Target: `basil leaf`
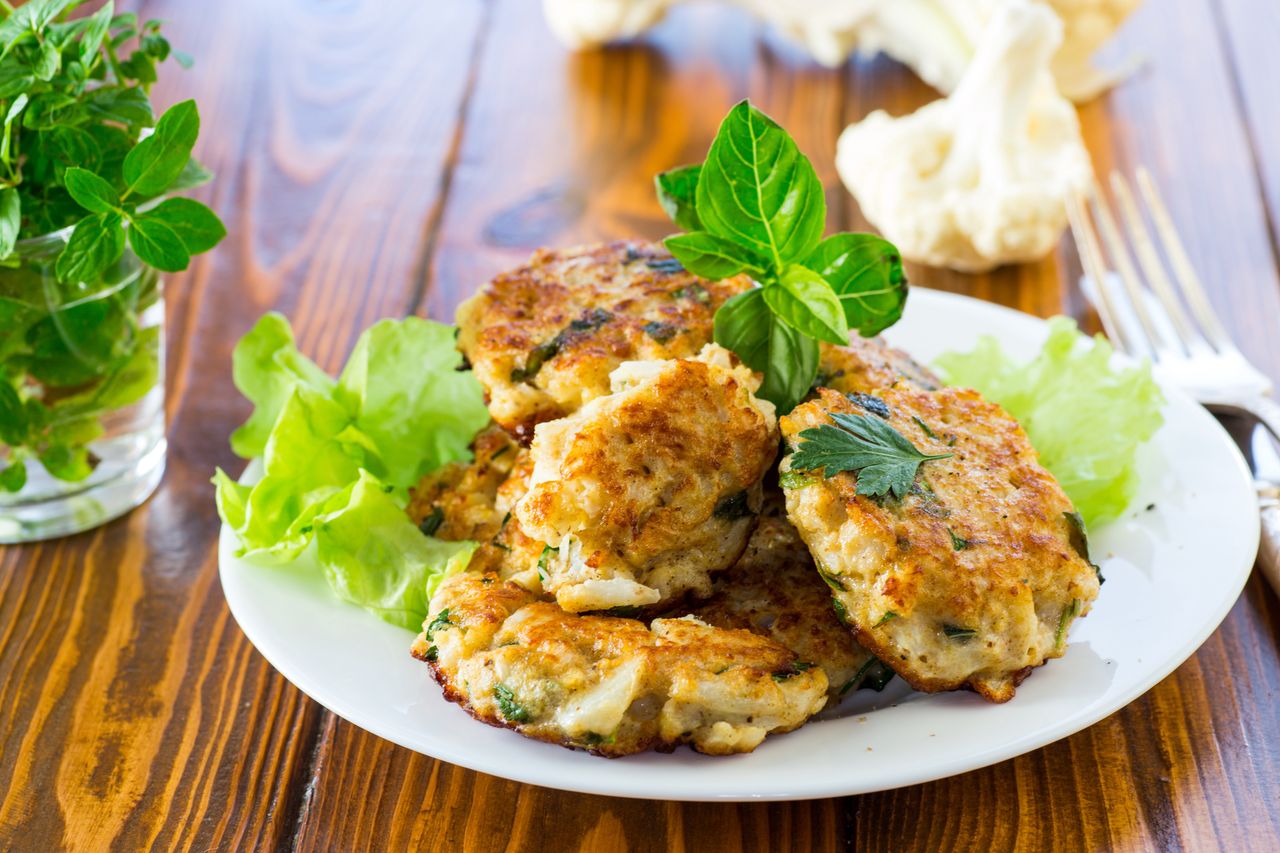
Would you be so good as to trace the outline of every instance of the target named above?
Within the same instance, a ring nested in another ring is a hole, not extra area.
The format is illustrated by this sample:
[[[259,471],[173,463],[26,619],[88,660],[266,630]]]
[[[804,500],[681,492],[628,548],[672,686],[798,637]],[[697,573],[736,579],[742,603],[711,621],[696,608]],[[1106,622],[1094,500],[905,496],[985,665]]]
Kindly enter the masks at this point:
[[[20,197],[16,188],[8,187],[0,191],[0,258],[8,257],[12,252],[16,243],[20,229],[21,223]]]
[[[774,403],[781,413],[789,412],[807,393],[817,372],[819,352],[817,342],[795,331],[774,317],[764,299],[763,288],[756,288],[730,298],[717,312],[714,319],[715,342],[735,352],[747,366],[764,374],[764,381],[757,395]]]
[[[900,255],[894,245],[876,235],[843,233],[831,236],[819,243],[804,264],[828,281],[842,304],[848,326],[868,337],[877,334],[895,323],[902,315],[908,292],[908,285]]]
[[[55,268],[58,279],[64,282],[85,282],[94,280],[103,270],[120,259],[124,246],[124,235],[121,227],[122,221],[119,215],[111,213],[92,215],[80,220],[76,225],[66,246],[58,257]]]
[[[715,342],[732,351],[752,370],[764,371],[769,364],[768,353],[770,329],[773,320],[769,309],[763,298],[762,289],[757,287],[731,297],[717,311],[714,317],[714,336]]]
[[[173,229],[163,222],[147,216],[137,216],[132,221],[128,230],[129,244],[143,262],[159,270],[167,272],[178,272],[186,269],[189,264],[189,253],[180,237]]]
[[[46,40],[41,46],[37,61],[33,67],[34,76],[38,79],[44,81],[49,81],[55,76],[61,67],[61,53],[57,46],[50,40]]]
[[[707,279],[717,280],[733,276],[746,270],[758,277],[763,275],[761,261],[740,245],[705,232],[693,232],[669,237],[664,242],[669,251],[690,272]]]
[[[701,169],[701,164],[695,164],[659,173],[655,178],[655,187],[660,205],[676,225],[685,231],[694,232],[704,230],[696,210],[696,190]]]
[[[74,200],[84,208],[95,213],[106,213],[118,210],[120,203],[120,199],[114,188],[105,180],[87,169],[76,167],[66,168],[64,176],[64,185]]]
[[[180,239],[187,252],[192,255],[203,253],[214,247],[226,234],[223,224],[213,211],[199,202],[185,198],[171,198],[144,214],[136,215],[133,223],[143,220],[150,222],[160,222],[169,227]]]
[[[808,393],[816,376],[819,362],[819,349],[817,341],[798,332],[774,318],[771,324],[768,352],[768,366],[758,395],[774,403],[780,414],[789,413]]]
[[[759,257],[766,258],[777,272],[788,262],[800,262],[809,255],[821,238],[826,212],[823,189],[813,169],[787,133],[763,113],[742,100],[725,118],[703,164],[696,190],[697,213],[706,232],[743,245]]]
[[[802,266],[793,264],[786,267],[777,284],[763,287],[763,297],[773,314],[793,329],[809,337],[839,345],[848,345],[849,331],[841,304],[829,284],[816,273]]]
[[[199,116],[194,100],[188,100],[173,106],[162,115],[152,135],[138,143],[125,158],[123,166],[124,179],[130,191],[150,195],[162,192],[181,174],[189,159],[199,131]]]

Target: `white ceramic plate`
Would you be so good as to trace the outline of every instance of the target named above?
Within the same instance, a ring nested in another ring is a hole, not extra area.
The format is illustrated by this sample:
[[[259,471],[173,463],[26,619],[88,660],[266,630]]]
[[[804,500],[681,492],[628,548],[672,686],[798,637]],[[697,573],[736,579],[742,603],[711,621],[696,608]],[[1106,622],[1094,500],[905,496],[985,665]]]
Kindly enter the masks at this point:
[[[1073,626],[1066,655],[1035,671],[1008,704],[992,705],[967,692],[931,695],[910,693],[897,678],[881,695],[863,690],[794,733],[769,738],[751,755],[706,757],[687,750],[609,760],[522,738],[513,732],[481,725],[444,699],[425,667],[407,654],[413,635],[337,600],[309,563],[280,568],[250,565],[234,557],[234,536],[224,527],[220,544],[221,579],[232,612],[251,641],[286,678],[336,714],[388,740],[439,759],[520,782],[598,794],[677,800],[783,800],[855,794],[913,784],[972,770],[1030,751],[1087,727],[1139,697],[1191,655],[1218,626],[1238,596],[1253,564],[1258,542],[1258,515],[1248,470],[1232,442],[1207,413],[1175,389],[1167,389],[1166,424],[1141,455],[1141,491],[1125,517],[1093,532],[1092,548],[1107,580],[1090,615]],[[971,348],[980,334],[993,333],[1017,356],[1031,357],[1047,332],[1042,320],[961,296],[915,289],[904,319],[887,337],[925,362],[947,350]]]

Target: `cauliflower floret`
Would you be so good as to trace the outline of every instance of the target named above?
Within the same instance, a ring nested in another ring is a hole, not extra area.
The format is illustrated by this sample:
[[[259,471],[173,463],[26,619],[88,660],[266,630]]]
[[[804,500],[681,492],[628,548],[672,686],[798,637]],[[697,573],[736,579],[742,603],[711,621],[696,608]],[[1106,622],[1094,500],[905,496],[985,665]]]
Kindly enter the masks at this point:
[[[604,44],[611,41],[633,38],[660,20],[675,0],[543,0],[544,15],[549,27],[558,39],[573,50]]]
[[[838,144],[837,169],[869,220],[912,261],[967,271],[983,271],[1001,264],[1042,258],[1055,246],[1066,224],[1065,200],[1073,190],[1088,184],[1092,171],[1073,106],[1056,93],[1047,67],[1061,37],[1061,21],[1043,5],[1020,2],[1007,5],[993,20],[957,90],[951,97],[928,105],[908,117],[894,118],[879,110],[843,132]]]
[[[1064,22],[1065,32],[1063,43],[1053,58],[1052,71],[1060,93],[1076,102],[1086,101],[1123,79],[1132,69],[1132,63],[1114,72],[1099,71],[1091,63],[1091,57],[1112,35],[1142,0],[1045,0]]]
[[[733,0],[736,4],[799,42],[819,62],[832,68],[843,63],[854,50],[869,54],[883,52],[910,67],[924,80],[944,93],[952,93],[973,57],[978,41],[998,10],[1014,0],[748,0]],[[1092,68],[1088,59],[1142,0],[1040,0],[1054,9],[1066,23],[1066,38],[1051,65],[1060,93],[1077,101],[1089,99],[1124,76],[1128,72],[1105,73]],[[545,15],[552,30],[567,46],[577,49],[634,37],[661,19],[678,0],[544,0]]]

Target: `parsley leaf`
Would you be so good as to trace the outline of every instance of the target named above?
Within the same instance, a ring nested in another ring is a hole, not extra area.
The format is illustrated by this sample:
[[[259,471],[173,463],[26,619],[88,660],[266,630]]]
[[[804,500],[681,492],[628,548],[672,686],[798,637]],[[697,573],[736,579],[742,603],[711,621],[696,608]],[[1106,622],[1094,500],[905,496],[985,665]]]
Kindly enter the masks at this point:
[[[953,454],[926,455],[921,453],[893,427],[878,417],[834,413],[830,416],[836,425],[824,425],[804,430],[799,434],[800,442],[789,463],[792,470],[821,470],[827,478],[844,471],[858,473],[856,494],[869,496],[882,496],[891,493],[900,499],[910,491],[920,464],[926,461],[947,458]]]
[[[498,684],[493,689],[493,694],[503,717],[507,720],[514,723],[526,723],[532,718],[528,710],[518,703],[512,690],[503,684]]]

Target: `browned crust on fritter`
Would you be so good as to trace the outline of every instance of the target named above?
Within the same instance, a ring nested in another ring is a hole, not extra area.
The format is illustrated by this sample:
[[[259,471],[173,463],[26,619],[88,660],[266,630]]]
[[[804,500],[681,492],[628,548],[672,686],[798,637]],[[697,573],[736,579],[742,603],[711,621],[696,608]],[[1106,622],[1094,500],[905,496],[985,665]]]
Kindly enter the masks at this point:
[[[970,390],[947,389],[931,392],[902,384],[877,393],[890,410],[890,424],[924,454],[954,454],[922,464],[912,493],[901,500],[856,495],[857,474],[846,472],[825,480],[812,474],[810,484],[788,490],[788,512],[824,571],[846,589],[836,593],[845,605],[859,642],[918,690],[933,692],[969,686],[993,702],[1007,701],[1030,669],[1063,652],[1053,630],[1072,601],[1078,602],[1077,616],[1086,613],[1099,588],[1095,570],[1072,545],[1071,502],[1039,461],[1019,424],[999,407]],[[793,447],[801,430],[829,423],[829,413],[868,415],[868,411],[839,392],[823,390],[817,400],[804,404],[780,421],[784,436]],[[943,642],[943,625],[977,630],[973,638]],[[974,661],[991,663],[964,672]]]
[[[525,492],[531,467],[527,450],[521,447],[500,427],[493,425],[476,435],[472,448],[474,457],[471,463],[451,463],[425,476],[411,491],[407,512],[416,525],[439,511],[439,523],[432,535],[446,541],[474,541],[480,543],[468,566],[471,571],[498,571],[505,577],[534,569],[545,545],[526,535],[510,510]]]
[[[881,337],[865,338],[854,336],[846,347],[821,343],[819,369],[816,385],[845,393],[870,393],[905,383],[927,390],[934,390],[944,385],[934,373],[901,350],[891,347]]]
[[[621,241],[562,250],[538,250],[525,266],[498,275],[458,309],[459,345],[483,385],[495,419],[525,445],[531,441],[535,424],[567,415],[586,400],[609,393],[609,373],[624,361],[690,357],[711,341],[714,312],[726,299],[751,286],[745,276],[712,282],[683,271],[662,246],[638,241]],[[533,377],[522,382],[513,380],[512,371],[526,367],[530,353],[559,336],[560,348]],[[593,311],[608,311],[608,322],[575,332],[570,325]]]
[[[761,517],[744,554],[735,565],[715,578],[713,598],[689,609],[675,609],[672,613],[688,613],[716,627],[749,630],[793,650],[802,660],[822,667],[828,678],[830,692],[834,698],[848,691],[850,682],[872,655],[860,646],[838,616],[829,587],[817,573],[811,555],[791,523],[782,517]]]
[[[718,747],[715,740],[700,741],[697,731],[662,733],[662,722],[670,702],[687,702],[690,684],[702,685],[729,678],[731,702],[754,700],[767,712],[785,699],[803,710],[791,707],[787,724],[770,726],[771,734],[792,730],[821,708],[827,682],[820,670],[796,670],[797,656],[790,650],[747,631],[716,629],[687,620],[655,620],[652,627],[634,619],[565,613],[555,604],[491,574],[467,573],[446,579],[433,605],[433,618],[447,617],[447,623],[417,637],[411,649],[412,656],[427,663],[446,697],[482,722],[516,731],[530,738],[613,757],[649,750],[670,751],[682,743],[720,753],[744,750]],[[579,701],[598,681],[631,666],[643,676],[613,739],[597,741],[567,733],[557,713],[563,705]],[[492,698],[495,684],[508,684],[530,714],[529,721],[512,721]],[[575,689],[549,703],[533,704],[520,691],[535,692],[549,682]],[[699,726],[715,719],[713,706],[710,719],[700,718]],[[651,712],[635,710],[646,703]]]

